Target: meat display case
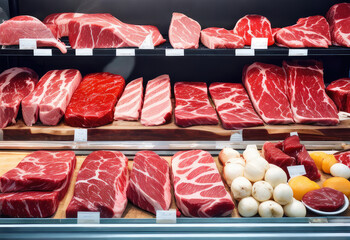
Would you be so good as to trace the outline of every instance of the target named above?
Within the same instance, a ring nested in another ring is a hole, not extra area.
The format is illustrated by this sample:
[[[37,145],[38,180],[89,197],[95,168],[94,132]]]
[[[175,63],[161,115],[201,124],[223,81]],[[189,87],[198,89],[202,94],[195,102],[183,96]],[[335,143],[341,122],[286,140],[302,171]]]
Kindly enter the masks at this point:
[[[52,127],[37,125],[28,128],[20,119],[16,124],[1,130],[0,154],[20,154],[26,151],[45,149],[66,149],[74,150],[78,156],[83,156],[95,150],[106,149],[120,150],[131,159],[137,151],[147,149],[155,151],[162,156],[170,156],[179,150],[196,149],[208,150],[215,158],[224,146],[229,146],[242,151],[247,144],[257,144],[260,149],[265,140],[282,140],[291,132],[297,132],[309,150],[342,150],[350,147],[350,120],[343,120],[340,125],[331,127],[302,125],[272,126],[267,125],[239,130],[225,130],[220,126],[198,126],[182,129],[174,124],[174,120],[169,124],[157,127],[144,127],[137,123],[116,122],[102,127],[87,129],[87,139],[83,141],[74,141],[75,129],[64,124]],[[243,65],[257,61],[280,65],[283,59],[318,59],[324,62],[326,83],[349,75],[350,59],[350,49],[332,46],[328,49],[308,49],[301,54],[291,54],[288,49],[274,46],[264,49],[256,49],[251,56],[242,56],[231,49],[208,49],[202,46],[198,49],[187,49],[173,57],[165,56],[171,47],[167,38],[167,43],[153,49],[136,49],[125,56],[118,55],[115,49],[94,49],[91,56],[77,56],[76,51],[69,48],[67,54],[61,54],[58,49],[52,49],[52,56],[34,56],[33,50],[20,50],[15,46],[3,47],[0,51],[1,70],[17,66],[24,66],[32,68],[41,76],[49,70],[61,68],[77,68],[85,75],[92,72],[111,71],[123,75],[128,81],[142,76],[147,80],[168,72],[173,83],[180,81],[203,81],[210,83],[215,81],[230,82],[241,82]],[[157,224],[155,219],[139,215],[134,218],[108,219],[101,219],[100,224],[77,224],[77,219],[18,219],[0,218],[0,239],[59,239],[63,238],[76,239],[128,238],[158,239],[199,238],[210,239],[214,238],[227,239],[237,237],[249,239],[298,238],[309,239],[313,238],[322,239],[330,238],[345,239],[350,237],[350,215],[349,208],[345,215],[334,217],[310,215],[304,218],[281,218],[275,219],[253,218],[178,218],[176,224]],[[246,1],[174,0],[167,1],[113,0],[94,1],[80,0],[72,1],[64,0],[54,4],[50,1],[38,0],[9,0],[10,16],[23,15],[31,15],[41,19],[54,12],[75,12],[98,13],[108,12],[125,22],[139,24],[149,24],[157,26],[162,34],[166,37],[172,11],[183,12],[199,22],[203,28],[215,26],[232,29],[236,21],[245,14],[254,13],[266,16],[275,28],[294,24],[298,18],[314,15],[324,15],[330,6],[341,1],[296,0],[288,4],[284,1],[266,1],[250,0]],[[69,40],[63,39],[67,46]]]

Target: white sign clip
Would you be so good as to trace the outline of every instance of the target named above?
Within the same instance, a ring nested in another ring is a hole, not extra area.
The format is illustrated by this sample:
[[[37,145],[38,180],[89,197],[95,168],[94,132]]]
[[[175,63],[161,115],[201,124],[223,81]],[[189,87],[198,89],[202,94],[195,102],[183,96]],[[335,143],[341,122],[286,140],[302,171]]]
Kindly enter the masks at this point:
[[[100,212],[86,212],[78,211],[77,216],[77,223],[80,224],[100,224]]]
[[[156,223],[159,224],[175,224],[176,222],[176,211],[175,209],[171,209],[167,211],[165,210],[157,210],[156,213]]]

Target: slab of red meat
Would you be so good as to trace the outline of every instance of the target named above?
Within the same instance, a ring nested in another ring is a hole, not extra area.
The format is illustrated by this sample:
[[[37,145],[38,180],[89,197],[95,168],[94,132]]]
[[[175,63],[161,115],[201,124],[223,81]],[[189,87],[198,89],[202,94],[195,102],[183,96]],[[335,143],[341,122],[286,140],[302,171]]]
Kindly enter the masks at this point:
[[[342,207],[343,206],[345,202],[344,195],[343,193],[334,189],[325,187],[326,188],[323,188],[311,191],[305,194],[302,199],[303,202],[310,207],[317,210],[329,212],[335,211]]]
[[[300,142],[300,140],[298,136],[289,136],[291,137],[287,137],[283,142],[282,147],[283,152],[292,157],[297,158],[298,151],[299,153],[303,147],[303,146]]]
[[[337,160],[341,163],[348,166],[349,168],[350,166],[350,151],[345,151],[347,152],[344,152],[334,155]]]
[[[141,124],[148,126],[152,126],[165,124],[171,120],[172,113],[171,92],[171,88],[169,75],[164,74],[152,80],[148,81],[141,114]]]
[[[121,152],[115,151],[95,151],[87,156],[82,165],[78,173],[77,179],[74,190],[74,195],[70,203],[67,208],[66,213],[67,218],[77,217],[77,211],[99,211],[102,218],[120,218],[126,208],[127,202],[126,193],[129,181],[128,166],[128,160]]]
[[[199,23],[183,14],[174,12],[172,15],[171,23],[169,29],[169,40],[173,48],[178,49],[197,49],[199,46],[199,40],[201,31],[201,27]]]
[[[143,102],[143,78],[139,78],[135,80],[134,80],[127,84],[123,93],[115,108],[114,116],[114,120],[138,120],[140,117],[141,110]]]
[[[172,158],[172,178],[177,206],[185,216],[192,217],[218,217],[230,215],[234,208],[234,204],[229,193],[226,190],[222,181],[221,177],[214,160],[208,152],[201,150],[192,150],[190,151],[184,151],[176,153]]]
[[[268,46],[270,46],[274,44],[274,39],[272,35],[271,24],[269,20],[266,17],[258,15],[247,15],[239,19],[234,28],[234,33],[240,36],[244,39],[246,45],[250,46],[252,38],[268,38]]]
[[[176,101],[175,114],[175,120],[177,125],[182,127],[186,127],[194,125],[214,125],[218,124],[218,120],[217,115],[209,100],[207,91],[207,87],[206,83],[202,82],[176,82],[174,86],[174,93]]]
[[[81,81],[82,77],[79,71],[74,69],[67,69],[63,70],[52,70],[46,73],[40,80],[33,91],[26,97],[22,100],[22,113],[25,124],[31,126],[37,122],[39,116],[42,123],[48,125],[57,125],[61,119],[65,112],[71,97]]]
[[[69,40],[70,44],[73,49],[82,48],[109,48],[132,47],[139,47],[148,35],[152,36],[154,46],[160,45],[166,41],[155,26],[126,24],[109,14],[85,14],[79,17],[74,18],[68,23],[69,33]]]
[[[254,107],[256,111],[264,121],[266,124],[286,124],[293,123],[292,114],[288,98],[287,87],[287,82],[285,73],[281,67],[275,65],[256,62],[251,65],[244,68],[243,73],[243,81]]]
[[[332,82],[331,84],[327,86],[326,91],[327,93],[337,106],[339,111],[348,111],[348,103],[350,100],[350,78],[343,78]]]
[[[0,178],[0,191],[4,193],[7,192],[40,191],[52,191],[60,188],[66,181],[70,173],[75,167],[76,158],[74,152],[70,151],[37,151],[28,155],[14,168],[4,174]]]
[[[65,121],[68,125],[76,127],[92,127],[101,126],[113,122],[114,112],[115,106],[123,91],[125,85],[125,81],[122,76],[116,74],[106,73],[95,73],[86,75],[77,89],[74,93],[65,113]]]
[[[24,38],[28,38],[37,39],[37,46],[50,46],[57,47],[62,53],[66,53],[67,51],[65,44],[56,39],[49,28],[46,25],[36,18],[31,16],[17,16],[0,24],[0,45],[19,45],[19,39]]]
[[[326,17],[329,23],[330,27],[331,35],[333,44],[342,46],[346,47],[350,47],[350,3],[340,3],[332,6],[327,13]]]
[[[69,32],[68,25],[70,21],[71,20],[78,17],[85,15],[81,13],[73,13],[69,12],[71,13],[56,13],[48,15],[44,20],[43,23],[47,25],[50,25],[56,28],[58,38],[64,37],[69,35]]]
[[[201,32],[201,40],[202,44],[211,49],[224,48],[243,48],[244,46],[244,40],[242,37],[235,34],[231,31],[225,29],[223,28],[211,27],[209,28],[203,29]]]
[[[333,101],[327,96],[323,79],[323,66],[321,62],[311,60],[303,61],[283,61],[283,67],[287,75],[289,95],[294,121],[297,123],[307,124],[312,123],[318,125],[335,125],[339,123],[338,111]]]
[[[313,16],[305,18],[300,18],[297,22],[297,24],[287,27],[282,28],[276,33],[275,38],[278,43],[291,48],[298,48],[313,47],[328,48],[329,45],[331,45],[331,40],[330,35],[329,26],[326,19],[322,16]]]
[[[212,83],[209,88],[209,90],[211,97],[214,102],[222,124],[225,129],[238,129],[248,127],[263,125],[263,122],[256,113],[242,84],[234,83]]]
[[[38,75],[32,70],[28,68],[19,68],[15,67],[6,70],[0,74],[0,128],[5,128],[7,125],[16,123],[16,119],[19,109],[20,104],[24,97],[25,97],[31,92],[32,92],[38,80]]]
[[[156,214],[156,210],[168,210],[171,202],[171,191],[169,169],[169,165],[167,161],[151,151],[141,151],[136,153],[133,163],[133,167],[130,175],[129,186],[127,192],[128,199],[135,205],[145,210]]]

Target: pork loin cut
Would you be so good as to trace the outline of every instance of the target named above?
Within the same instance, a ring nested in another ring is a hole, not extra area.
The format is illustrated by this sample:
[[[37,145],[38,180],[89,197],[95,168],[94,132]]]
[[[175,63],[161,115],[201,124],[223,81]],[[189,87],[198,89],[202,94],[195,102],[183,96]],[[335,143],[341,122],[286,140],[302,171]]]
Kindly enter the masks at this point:
[[[52,32],[46,25],[36,18],[31,16],[17,16],[10,19],[0,24],[0,45],[19,45],[19,39],[26,38],[37,39],[37,46],[52,46],[58,48],[62,53],[66,53],[67,51],[65,44],[56,39]]]
[[[128,199],[135,205],[145,210],[156,214],[156,210],[168,210],[171,202],[171,191],[169,169],[169,165],[167,161],[151,151],[141,151],[136,153],[133,163],[133,167],[130,176],[129,186],[127,192]]]
[[[114,116],[114,120],[133,120],[137,121],[140,117],[141,110],[143,102],[143,78],[139,78],[135,80],[134,80],[127,84],[123,93],[123,94],[117,104],[115,109]]]
[[[330,27],[331,35],[333,44],[346,47],[350,47],[350,3],[344,3],[346,2],[342,3],[336,4],[331,7],[327,13],[326,17],[329,23]]]
[[[31,126],[37,122],[39,114],[42,123],[48,125],[57,125],[61,119],[65,112],[69,102],[74,92],[78,86],[82,78],[82,77],[79,71],[74,69],[67,69],[63,70],[52,70],[46,73],[40,80],[34,90],[26,97],[22,100],[22,113],[25,124]]]
[[[243,48],[245,44],[244,45],[244,40],[242,37],[235,34],[233,32],[223,28],[210,27],[212,28],[207,28],[202,30],[201,33],[201,40],[202,44],[211,49],[222,48]]]
[[[248,127],[263,125],[263,122],[256,113],[242,84],[234,83],[212,83],[209,88],[209,90],[211,97],[214,102],[222,124],[225,129],[238,129]]]
[[[287,27],[285,27],[276,32],[275,38],[278,43],[291,48],[298,48],[313,47],[328,48],[329,45],[331,45],[331,40],[330,35],[329,26],[326,19],[322,16],[313,16],[305,18],[300,18],[297,22],[297,24]]]
[[[230,215],[234,208],[234,204],[229,193],[226,190],[214,160],[208,152],[201,150],[192,150],[190,151],[184,151],[176,153],[172,158],[172,178],[177,206],[184,215],[190,217],[218,217]]]
[[[290,101],[293,114],[294,122],[305,124],[311,123],[319,125],[335,125],[339,123],[338,111],[333,101],[327,96],[323,79],[323,66],[321,62],[310,60],[306,61],[284,61],[283,66],[287,75]]]
[[[327,86],[326,91],[328,95],[334,102],[337,106],[339,111],[345,111],[350,112],[350,84],[350,78],[343,78],[332,82],[331,84]]]
[[[233,32],[239,36],[243,37],[245,44],[246,45],[250,46],[251,44],[252,38],[267,38],[268,40],[268,46],[273,45],[274,43],[274,39],[272,35],[271,24],[269,20],[266,17],[258,15],[247,15],[239,19],[234,28]]]
[[[171,88],[169,75],[164,74],[152,80],[148,81],[146,88],[145,99],[144,97],[144,102],[141,114],[141,124],[148,126],[152,126],[165,124],[171,120],[172,113],[171,92]]]
[[[70,20],[68,25],[69,33],[69,40],[70,44],[73,49],[84,48],[109,48],[132,47],[139,47],[149,34],[152,36],[154,46],[160,45],[166,41],[155,26],[126,24],[109,14],[85,14],[71,20]]]
[[[201,31],[201,27],[199,23],[183,14],[174,12],[172,15],[171,23],[169,29],[169,40],[173,48],[178,49],[197,49],[199,46],[199,40]]]
[[[65,116],[65,121],[68,125],[76,127],[92,127],[101,126],[113,122],[114,108],[123,91],[125,85],[125,81],[122,76],[116,74],[106,73],[95,73],[86,75],[76,91],[75,91],[69,104]]]
[[[281,67],[275,65],[256,62],[251,65],[244,68],[243,73],[243,82],[249,95],[253,105],[256,111],[266,124],[286,124],[293,123],[293,119],[287,92],[287,82],[285,73]]]
[[[57,33],[57,37],[59,38],[64,37],[69,35],[69,32],[68,25],[70,21],[71,20],[78,17],[85,15],[81,13],[55,13],[49,15],[44,19],[43,23],[47,25],[48,26],[53,26],[51,27],[56,29],[55,30]]]
[[[87,156],[79,170],[74,190],[74,195],[66,210],[66,218],[77,218],[77,211],[99,211],[102,218],[117,218],[121,217],[126,207],[127,203],[126,193],[129,181],[128,168],[128,159],[121,152],[115,151],[95,151]]]
[[[174,88],[174,93],[176,101],[175,116],[175,120],[177,125],[182,127],[186,127],[194,125],[214,125],[218,124],[218,120],[216,112],[209,101],[206,83],[202,82],[176,82]]]
[[[25,97],[33,91],[38,80],[38,75],[32,70],[28,68],[22,68],[14,67],[6,70],[0,74],[0,128],[5,128],[7,125],[16,123],[16,119],[19,109],[20,104],[24,97]]]

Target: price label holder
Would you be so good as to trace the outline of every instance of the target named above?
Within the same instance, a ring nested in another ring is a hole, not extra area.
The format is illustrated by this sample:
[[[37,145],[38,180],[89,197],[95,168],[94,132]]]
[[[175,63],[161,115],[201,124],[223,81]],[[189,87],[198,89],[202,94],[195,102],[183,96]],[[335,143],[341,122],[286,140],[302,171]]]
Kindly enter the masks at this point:
[[[135,49],[116,49],[116,56],[135,56]]]
[[[100,212],[84,212],[78,211],[77,216],[77,224],[100,224]]]
[[[36,49],[37,47],[37,43],[36,39],[32,39],[27,38],[23,39],[19,39],[19,47],[21,50],[24,49]]]
[[[165,210],[157,210],[156,213],[156,223],[159,224],[175,224],[176,222],[176,211],[175,209],[171,209],[167,211]]]
[[[165,55],[168,56],[184,56],[184,49],[165,49]]]
[[[298,132],[290,132],[290,136],[298,136]]]
[[[308,49],[289,49],[288,54],[288,56],[308,56]]]
[[[255,56],[255,50],[253,49],[236,49],[235,51],[235,55],[238,56]]]
[[[75,129],[74,132],[74,141],[77,142],[87,142],[88,138],[87,129]]]
[[[86,48],[82,49],[76,49],[75,51],[75,55],[78,56],[93,56],[93,49],[89,48]]]
[[[268,49],[268,38],[252,38],[251,45],[251,49]]]
[[[240,130],[232,131],[231,134],[230,138],[230,142],[242,142],[243,140],[243,131],[241,128]]]
[[[298,176],[305,175],[306,173],[304,165],[297,165],[293,166],[288,166],[287,169],[289,173],[291,179],[292,178]]]
[[[52,56],[52,49],[34,49],[33,51],[33,55],[36,56]]]

